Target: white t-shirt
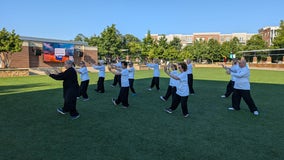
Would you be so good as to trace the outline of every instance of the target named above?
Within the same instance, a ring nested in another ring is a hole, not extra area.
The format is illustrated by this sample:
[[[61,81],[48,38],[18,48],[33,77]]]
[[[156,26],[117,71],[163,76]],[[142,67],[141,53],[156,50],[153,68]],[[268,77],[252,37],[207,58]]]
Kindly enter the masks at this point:
[[[176,87],[177,85],[177,80],[175,80],[175,79],[171,77],[170,80],[169,85],[173,87]],[[170,74],[173,75],[177,76],[178,75],[178,71],[177,70],[173,70],[173,72],[172,70]]]
[[[183,96],[187,96],[189,95],[189,91],[188,80],[187,72],[183,72],[178,75],[176,76],[179,77],[180,80],[177,80],[177,89],[176,93],[180,96],[185,97]]]
[[[78,70],[80,73],[80,77],[81,81],[85,81],[90,79],[89,78],[87,67],[83,67]]]
[[[234,85],[234,88],[237,89],[246,90],[250,90],[250,84],[249,80],[250,76],[250,71],[248,67],[246,66],[242,68],[239,67],[239,68],[236,73],[232,72],[231,71],[231,75],[235,76],[236,78]]]
[[[192,69],[193,67],[191,63],[187,65],[187,72],[186,70],[187,74],[192,74]]]
[[[122,68],[121,75],[121,87],[129,87],[129,73],[127,69],[127,68],[123,69]]]
[[[153,68],[154,72],[153,73],[153,77],[159,77],[160,75],[159,65],[155,63],[150,63],[146,64],[147,67],[152,68]]]
[[[99,70],[99,72],[98,76],[101,77],[105,77],[105,66],[103,65],[99,66],[93,65],[92,67],[97,70]]]
[[[128,69],[129,73],[129,79],[134,79],[135,70],[134,67],[131,67]]]

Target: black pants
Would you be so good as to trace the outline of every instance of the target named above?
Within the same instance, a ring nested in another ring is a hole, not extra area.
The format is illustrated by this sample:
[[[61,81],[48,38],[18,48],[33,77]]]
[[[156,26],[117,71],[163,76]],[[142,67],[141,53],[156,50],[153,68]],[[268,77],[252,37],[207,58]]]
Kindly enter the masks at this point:
[[[121,88],[121,75],[115,75],[114,78],[113,84],[111,85],[116,86],[117,84],[118,83]]]
[[[153,77],[151,83],[150,88],[153,88],[155,85],[158,91],[160,89],[159,84],[159,77]]]
[[[245,102],[248,106],[250,110],[250,112],[258,111],[257,110],[257,108],[251,96],[250,91],[251,90],[245,90],[235,89],[233,90],[232,101],[232,107],[236,110],[240,110],[241,97],[242,98],[243,98]]]
[[[233,93],[234,88],[234,84],[235,82],[231,80],[230,80],[228,84],[227,83],[226,92],[224,95],[227,97],[228,97],[232,94],[230,93]]]
[[[168,99],[170,96],[175,94],[176,92],[176,87],[171,86],[169,85],[167,89],[167,91],[165,95],[165,96],[162,97],[166,100],[168,100]]]
[[[188,96],[181,96],[177,94],[176,93],[173,97],[173,99],[170,109],[174,110],[178,107],[179,103],[181,103],[182,111],[183,115],[184,115],[188,114],[188,110],[187,105]]]
[[[134,84],[134,79],[129,79],[129,83],[131,92],[135,94],[136,93],[133,86]]]
[[[63,112],[69,112],[71,116],[77,116],[79,114],[76,109],[77,94],[74,94],[73,90],[66,90],[66,92],[64,94],[64,104],[63,109],[62,107]]]
[[[195,93],[193,87],[193,74],[188,74],[188,82],[189,90],[190,94],[194,94]]]
[[[104,83],[104,79],[106,78],[102,77],[99,77],[98,81],[97,82],[97,87],[96,91],[99,92],[104,93],[105,92]]]
[[[117,99],[115,100],[116,104],[118,104],[122,103],[123,106],[127,107],[129,106],[128,102],[129,88],[130,87],[121,87],[120,90],[120,92]]]
[[[81,81],[80,88],[80,96],[81,96],[86,99],[88,98],[87,90],[89,85],[89,80],[84,80],[86,81]]]

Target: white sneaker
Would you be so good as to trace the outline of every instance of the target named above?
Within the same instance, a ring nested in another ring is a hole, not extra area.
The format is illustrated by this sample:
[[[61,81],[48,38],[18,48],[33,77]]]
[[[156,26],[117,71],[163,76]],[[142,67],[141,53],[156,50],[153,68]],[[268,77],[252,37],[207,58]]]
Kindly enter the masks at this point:
[[[162,101],[166,101],[163,96],[160,96],[160,98]]]
[[[149,88],[148,90],[151,91],[153,89]]]
[[[114,105],[117,105],[114,98],[112,98],[112,101]]]
[[[257,115],[258,117],[259,113],[258,111],[254,111],[253,113],[256,117]]]
[[[224,95],[222,95],[221,98],[226,98],[226,96]]]
[[[234,111],[235,109],[233,107],[229,107],[228,110]]]

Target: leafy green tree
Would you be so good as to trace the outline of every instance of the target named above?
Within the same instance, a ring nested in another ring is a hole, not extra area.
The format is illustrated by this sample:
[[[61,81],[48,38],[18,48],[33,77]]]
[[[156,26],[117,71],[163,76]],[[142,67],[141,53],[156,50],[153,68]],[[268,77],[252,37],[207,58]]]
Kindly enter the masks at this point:
[[[112,58],[113,57],[120,56],[121,52],[120,51],[122,48],[122,37],[118,30],[116,29],[115,24],[112,24],[112,26],[107,26],[107,27],[101,34],[100,41],[98,45],[99,53],[100,56],[104,57],[108,57]]]
[[[280,23],[280,28],[277,32],[277,36],[274,38],[273,43],[274,48],[284,48],[284,22],[282,19]]]
[[[175,47],[176,50],[180,51],[182,47],[181,40],[179,39],[180,38],[174,37],[172,41],[170,41],[169,46]]]
[[[253,35],[247,42],[245,48],[247,50],[255,50],[264,49],[268,48],[268,47],[267,43],[263,40],[261,35],[257,34],[258,35]]]
[[[130,57],[130,59],[136,58],[140,57],[141,51],[141,40],[140,42],[139,38],[135,37],[136,36],[129,34],[127,34],[123,36],[123,48],[127,50],[127,53]]]
[[[233,51],[232,50],[230,46],[231,46],[230,41],[227,41],[222,43],[220,52],[222,57],[228,59],[229,58],[229,54]]]
[[[187,45],[189,46],[185,46],[182,50],[180,56],[179,54],[180,59],[184,60],[189,58],[194,61],[196,60],[194,56],[193,57],[194,50],[193,45]]]
[[[95,35],[91,36],[91,37],[86,39],[86,41],[87,41],[89,46],[99,46],[100,42],[100,37]]]
[[[74,42],[75,41],[85,42],[89,40],[87,40],[88,38],[81,33],[80,33],[74,38]]]
[[[217,40],[213,39],[209,39],[208,44],[207,42],[208,48],[208,52],[207,50],[206,58],[212,62],[213,63],[215,61],[220,61],[221,57],[222,57],[220,52],[221,48],[221,46],[219,42]]]
[[[195,58],[197,62],[201,63],[204,60],[206,60],[206,56],[208,48],[207,43],[206,41],[202,40],[195,40],[193,47],[193,52],[192,54],[194,58]]]
[[[4,27],[0,32],[0,59],[1,67],[4,68],[8,68],[10,67],[11,59],[12,54],[16,52],[20,52],[22,49],[22,42],[19,37],[20,36],[16,34],[14,30],[11,31],[13,32],[8,32]]]
[[[154,40],[151,36],[151,34],[149,30],[148,29],[147,35],[144,39],[143,37],[142,46],[142,50],[141,57],[142,59],[154,57],[154,53],[155,49],[154,50],[155,45],[155,41]]]

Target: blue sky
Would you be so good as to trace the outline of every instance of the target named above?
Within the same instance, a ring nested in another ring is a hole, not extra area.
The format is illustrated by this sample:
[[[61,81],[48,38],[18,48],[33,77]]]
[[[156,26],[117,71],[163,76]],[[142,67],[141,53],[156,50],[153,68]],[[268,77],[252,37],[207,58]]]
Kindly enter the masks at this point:
[[[34,0],[1,0],[0,29],[5,28],[9,31],[15,30],[16,33],[22,36],[68,40],[73,40],[79,32],[88,37],[95,35],[99,35],[106,27],[114,24],[121,34],[132,34],[142,40],[149,29],[152,34],[190,34],[204,32],[219,32],[223,34],[240,32],[251,33],[257,33],[260,28],[267,26],[280,26],[280,20],[284,20],[283,8],[284,4],[284,0],[272,0],[268,1],[256,0],[67,0],[50,0],[46,1]]]

